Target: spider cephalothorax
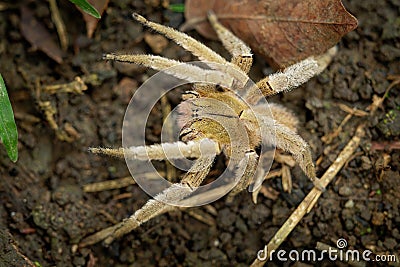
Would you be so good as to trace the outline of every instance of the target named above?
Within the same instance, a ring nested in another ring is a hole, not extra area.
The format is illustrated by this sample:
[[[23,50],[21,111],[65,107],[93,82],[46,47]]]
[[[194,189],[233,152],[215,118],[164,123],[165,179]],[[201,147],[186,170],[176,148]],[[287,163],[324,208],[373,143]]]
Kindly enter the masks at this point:
[[[80,246],[92,244],[104,239],[106,244],[111,243],[114,239],[127,233],[152,218],[176,207],[166,203],[176,203],[192,194],[202,183],[209,171],[215,156],[223,152],[234,164],[237,172],[241,174],[230,194],[234,195],[246,188],[251,182],[264,180],[264,172],[256,172],[259,156],[256,151],[262,141],[263,135],[274,136],[273,140],[266,140],[277,147],[292,154],[299,166],[315,185],[319,186],[309,146],[296,132],[297,120],[293,114],[281,105],[273,104],[268,105],[269,113],[265,112],[265,102],[259,104],[260,98],[268,97],[283,91],[291,90],[305,82],[325,69],[336,49],[331,49],[325,54],[315,58],[311,57],[293,65],[280,72],[271,75],[252,85],[247,84],[249,70],[252,64],[252,56],[250,48],[218,22],[214,14],[209,14],[209,20],[225,47],[233,57],[230,62],[204,45],[185,34],[168,27],[147,20],[140,15],[134,14],[136,20],[171,39],[214,69],[225,70],[231,77],[246,77],[239,89],[226,88],[224,82],[219,83],[218,79],[224,79],[211,71],[202,69],[191,64],[184,65],[181,72],[173,68],[183,63],[154,55],[125,55],[105,54],[104,59],[140,64],[158,70],[163,70],[176,77],[194,82],[193,90],[185,93],[182,98],[186,102],[179,107],[180,116],[178,124],[182,127],[180,134],[180,141],[163,146],[159,145],[130,147],[117,150],[93,147],[92,152],[118,156],[138,160],[162,160],[167,158],[166,154],[197,159],[179,183],[174,184],[150,200],[130,217],[117,225],[110,227],[84,239]],[[205,83],[195,83],[201,75],[210,79],[216,85]],[[223,127],[214,117],[223,121]],[[242,90],[240,97],[237,90]],[[223,67],[212,67],[216,64]],[[229,131],[233,131],[237,135],[233,135]],[[241,140],[242,136],[246,141]]]

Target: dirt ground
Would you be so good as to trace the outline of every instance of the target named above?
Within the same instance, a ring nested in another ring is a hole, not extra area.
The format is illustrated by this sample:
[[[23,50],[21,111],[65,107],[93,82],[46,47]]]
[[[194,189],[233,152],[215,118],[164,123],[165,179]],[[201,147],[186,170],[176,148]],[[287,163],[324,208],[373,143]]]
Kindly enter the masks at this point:
[[[99,244],[79,249],[75,247],[82,238],[122,220],[138,209],[148,200],[148,196],[136,185],[95,193],[83,192],[83,185],[124,177],[130,175],[124,161],[90,154],[87,148],[94,146],[117,147],[121,145],[121,127],[126,107],[134,90],[155,72],[138,66],[101,61],[102,53],[109,52],[154,53],[143,37],[147,30],[131,19],[131,13],[135,11],[152,20],[177,27],[185,21],[182,15],[151,4],[159,1],[111,1],[91,40],[86,37],[85,25],[80,12],[66,0],[59,3],[71,44],[60,65],[44,53],[33,49],[20,30],[21,6],[28,6],[38,21],[45,25],[56,42],[57,33],[46,1],[14,1],[13,5],[0,12],[0,72],[5,80],[16,117],[19,134],[19,160],[15,165],[9,161],[4,148],[0,148],[0,266],[29,266],[26,257],[37,266],[248,266],[313,186],[297,166],[291,169],[293,189],[291,194],[283,192],[280,177],[264,182],[265,194],[258,194],[258,204],[253,204],[250,193],[242,192],[230,204],[223,198],[207,206],[178,211],[159,216],[107,247]],[[352,136],[356,127],[363,121],[368,120],[367,134],[356,152],[323,194],[315,208],[305,217],[280,247],[286,250],[294,249],[298,251],[315,248],[317,242],[323,242],[335,248],[338,238],[347,239],[349,249],[370,250],[375,254],[396,254],[399,258],[400,246],[400,154],[399,145],[400,123],[400,101],[399,86],[392,88],[382,106],[373,117],[352,116],[330,144],[322,142],[322,137],[335,131],[348,113],[342,110],[338,104],[365,111],[375,95],[382,97],[391,82],[388,76],[400,76],[400,2],[396,0],[371,0],[357,1],[343,0],[344,4],[359,21],[359,27],[344,37],[339,44],[339,52],[327,70],[297,90],[271,98],[293,110],[301,120],[299,133],[310,144],[319,176],[323,174]],[[59,93],[51,95],[46,93],[36,94],[45,86],[72,82],[76,76],[86,79],[90,74],[97,74],[95,81],[87,82],[88,88],[82,95]],[[55,122],[74,141],[70,142],[60,140],[38,105],[46,101],[56,109]],[[196,59],[171,42],[167,42],[160,54],[166,57],[187,61]],[[153,112],[149,123],[148,142],[158,142],[162,116],[159,109]],[[251,76],[256,82],[271,70],[262,58],[257,55]],[[224,55],[228,55],[219,43],[205,40],[192,30],[190,34]],[[270,266],[313,266],[310,262],[276,262]],[[345,262],[325,260],[322,265],[348,266]],[[169,103],[173,106],[179,104],[179,94],[169,96]],[[279,169],[281,165],[274,163],[272,169]],[[365,266],[380,265],[376,261]],[[198,220],[199,216],[209,220]]]

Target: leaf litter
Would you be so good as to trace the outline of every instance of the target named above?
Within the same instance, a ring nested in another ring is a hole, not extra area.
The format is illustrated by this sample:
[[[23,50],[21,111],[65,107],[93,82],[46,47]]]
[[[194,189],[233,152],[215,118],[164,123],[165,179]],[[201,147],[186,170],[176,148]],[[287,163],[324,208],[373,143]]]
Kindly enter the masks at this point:
[[[21,10],[21,19],[20,28],[21,32],[24,37],[32,46],[35,49],[41,50],[43,52],[49,57],[60,64],[64,61],[63,60],[64,53],[54,41],[52,36],[49,32],[34,16],[32,12],[28,7],[22,6],[20,10]]]

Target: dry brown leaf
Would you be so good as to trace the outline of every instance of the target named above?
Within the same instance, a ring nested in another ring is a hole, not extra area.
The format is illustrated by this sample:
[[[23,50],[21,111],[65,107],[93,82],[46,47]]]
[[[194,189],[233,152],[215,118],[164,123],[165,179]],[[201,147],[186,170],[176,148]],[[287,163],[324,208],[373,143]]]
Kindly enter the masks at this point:
[[[86,26],[87,34],[88,38],[92,38],[94,32],[97,26],[99,19],[96,18],[83,11],[81,11],[84,20],[86,24]],[[89,3],[102,15],[107,8],[109,1],[110,0],[88,0]]]
[[[26,40],[28,40],[34,49],[38,49],[42,51],[47,55],[58,63],[61,64],[63,60],[62,58],[64,54],[62,51],[53,39],[52,36],[44,26],[40,22],[36,20],[32,12],[26,7],[22,5],[21,10],[21,16],[20,29],[22,34]]]
[[[346,11],[340,0],[212,0],[187,0],[185,6],[185,16],[187,21],[185,29],[194,28],[205,37],[216,39],[216,35],[206,19],[206,15],[209,10],[213,10],[222,24],[232,30],[234,34],[243,40],[256,52],[264,56],[273,67],[280,68],[287,66],[313,55],[321,54],[331,47],[338,43],[341,37],[357,27],[357,19]]]

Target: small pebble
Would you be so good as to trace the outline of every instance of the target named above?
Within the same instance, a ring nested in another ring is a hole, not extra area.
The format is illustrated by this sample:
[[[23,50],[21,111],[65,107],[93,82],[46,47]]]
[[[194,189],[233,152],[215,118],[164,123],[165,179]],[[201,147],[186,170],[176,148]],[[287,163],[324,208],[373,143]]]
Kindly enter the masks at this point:
[[[242,233],[246,234],[248,231],[248,229],[245,223],[241,218],[237,218],[235,224],[236,228],[240,230]]]
[[[379,226],[384,224],[385,214],[382,212],[376,212],[372,214],[372,224]]]
[[[230,242],[232,238],[232,235],[231,234],[227,232],[223,232],[220,236],[220,237],[222,244],[223,245],[224,245]]]
[[[352,195],[353,193],[351,188],[345,185],[339,188],[339,193],[342,197],[343,196],[347,197]]]
[[[347,230],[349,231],[354,229],[354,225],[353,221],[349,219],[350,220],[346,220],[345,222],[345,226],[346,230]]]
[[[220,244],[219,240],[217,239],[216,238],[213,242],[213,246],[216,247],[218,247]]]
[[[395,248],[397,244],[396,240],[394,238],[388,237],[384,240],[383,244],[387,249],[391,250]]]
[[[352,209],[354,206],[354,201],[352,200],[348,200],[345,204],[345,208]]]
[[[150,47],[155,54],[160,54],[167,46],[169,42],[168,41],[165,37],[159,34],[153,34],[147,33],[144,35],[144,39],[145,41]]]
[[[372,163],[370,159],[368,159],[370,158],[366,156],[362,156],[361,159],[362,163],[361,167],[363,168],[361,169],[367,170],[371,169],[372,165]]]

